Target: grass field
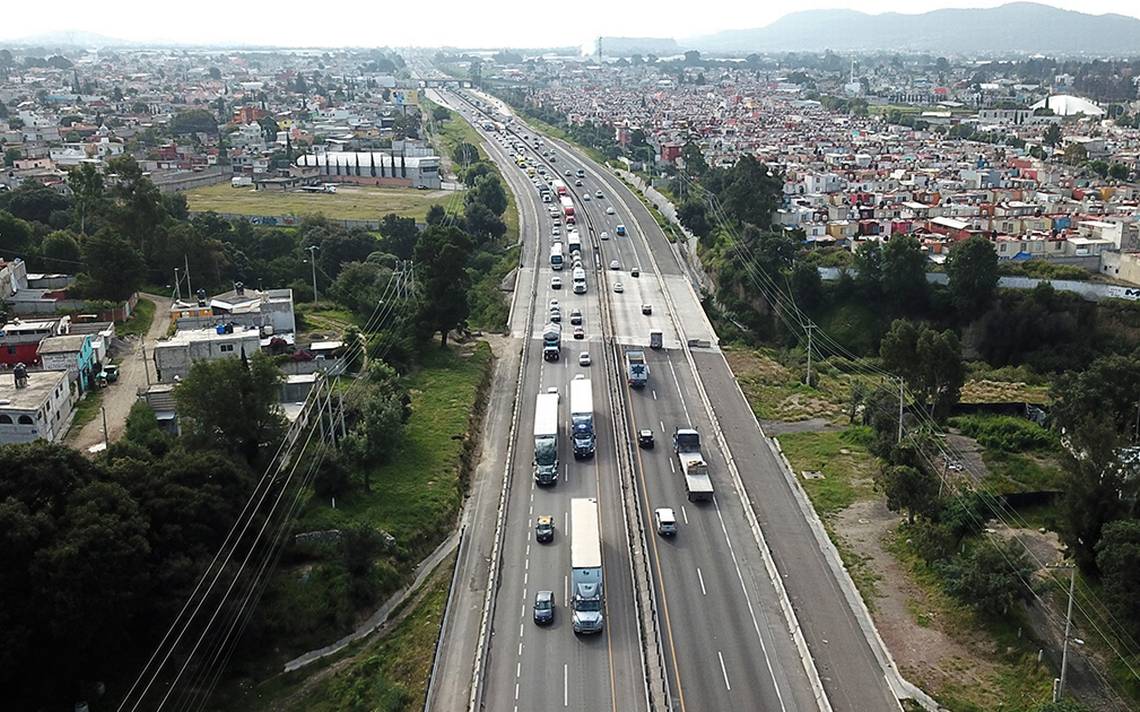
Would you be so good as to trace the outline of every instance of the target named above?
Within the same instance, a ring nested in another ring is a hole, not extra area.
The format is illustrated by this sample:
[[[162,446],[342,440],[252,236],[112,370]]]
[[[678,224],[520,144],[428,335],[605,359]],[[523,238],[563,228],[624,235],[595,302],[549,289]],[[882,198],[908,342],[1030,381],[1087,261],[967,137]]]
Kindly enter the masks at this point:
[[[809,432],[780,435],[778,439],[784,453],[811,500],[816,511],[824,518],[845,508],[857,500],[867,499],[874,496],[873,476],[878,467],[878,460],[866,450],[866,442],[872,437],[869,427],[854,426],[842,431]],[[825,476],[821,479],[802,479],[802,471],[818,471]]]
[[[78,434],[85,426],[99,415],[104,393],[102,388],[94,388],[85,394],[76,406],[74,416],[66,437],[70,438]]]
[[[145,336],[153,322],[156,307],[154,303],[147,299],[139,297],[131,317],[123,323],[116,326],[116,334],[121,337],[130,335]]]
[[[299,216],[321,214],[332,219],[377,220],[390,213],[423,221],[430,207],[436,204],[445,205],[454,194],[450,191],[424,191],[409,189],[340,185],[336,194],[312,194],[289,191],[256,191],[251,188],[234,188],[225,183],[185,192],[190,211],[213,211],[221,213],[274,216],[285,215]]]

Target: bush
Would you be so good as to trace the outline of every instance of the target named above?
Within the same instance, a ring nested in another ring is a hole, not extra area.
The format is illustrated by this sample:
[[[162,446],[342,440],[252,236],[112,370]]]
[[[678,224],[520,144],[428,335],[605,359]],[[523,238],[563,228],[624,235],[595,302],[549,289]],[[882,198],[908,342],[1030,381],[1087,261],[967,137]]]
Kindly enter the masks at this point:
[[[1021,545],[1016,542],[989,537],[974,544],[964,552],[938,565],[938,569],[943,577],[943,586],[948,593],[985,616],[997,617],[1006,614],[1011,606],[1019,599],[1027,597],[1030,593],[1028,586],[1033,570]]]
[[[1051,451],[1056,449],[1058,445],[1056,435],[1050,431],[1030,421],[1021,418],[1009,416],[984,416],[973,415],[951,418],[950,423],[964,434],[975,439],[984,447],[1011,453],[1031,451]]]

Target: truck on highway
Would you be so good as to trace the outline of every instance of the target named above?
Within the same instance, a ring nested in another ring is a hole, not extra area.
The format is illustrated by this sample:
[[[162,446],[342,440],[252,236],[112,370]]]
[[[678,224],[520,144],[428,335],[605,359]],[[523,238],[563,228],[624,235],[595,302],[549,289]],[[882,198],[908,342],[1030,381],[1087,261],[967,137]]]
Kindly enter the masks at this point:
[[[565,182],[560,179],[556,179],[553,183],[553,187],[556,194],[560,196],[565,196],[569,193]]]
[[[593,498],[573,498],[571,502],[570,524],[571,546],[571,562],[570,605],[572,612],[572,627],[576,634],[602,632],[604,625],[603,575],[600,532],[597,500]]]
[[[563,251],[563,245],[559,242],[555,242],[551,244],[550,261],[552,269],[558,271],[563,269],[565,261],[565,257]]]
[[[540,393],[536,398],[536,408],[534,422],[534,478],[539,485],[551,485],[557,482],[558,468],[558,423],[559,393]]]
[[[571,434],[575,458],[587,458],[594,455],[595,449],[594,416],[591,380],[580,375],[570,382],[570,406]]]
[[[640,350],[630,350],[625,352],[628,385],[634,388],[642,388],[647,384],[649,376],[649,369],[646,360],[644,351]]]
[[[560,358],[561,334],[561,324],[550,322],[543,328],[543,357],[545,361],[558,361]]]
[[[575,210],[573,200],[568,196],[562,196],[560,199],[560,204],[564,219],[566,220],[567,224],[573,224],[573,219],[575,215]]]
[[[576,253],[581,253],[582,243],[580,234],[577,230],[573,229],[567,233],[567,252],[572,255]]]
[[[687,428],[677,428],[673,435],[673,447],[684,478],[688,501],[698,501],[711,500],[713,496],[713,487],[709,474],[709,468],[700,451],[700,435],[695,429]]]

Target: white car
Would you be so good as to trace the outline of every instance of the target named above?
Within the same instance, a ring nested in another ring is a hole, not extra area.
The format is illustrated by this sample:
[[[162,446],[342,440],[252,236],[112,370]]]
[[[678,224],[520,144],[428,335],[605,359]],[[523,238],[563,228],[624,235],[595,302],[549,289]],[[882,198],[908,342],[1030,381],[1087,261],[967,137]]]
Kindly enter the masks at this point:
[[[606,210],[606,214],[611,215],[615,214],[615,210],[614,210],[613,206],[607,206]]]
[[[609,240],[609,233],[605,231],[603,231],[602,233],[601,231],[600,239],[603,240]]]
[[[620,267],[618,260],[614,259],[613,261],[612,259],[609,265],[609,269],[614,270],[618,270]]]
[[[559,290],[562,288],[562,279],[558,276],[552,276],[550,285],[552,289]]]
[[[604,198],[604,194],[600,190],[596,192],[594,196],[595,198],[600,200]]]
[[[615,293],[624,293],[624,288],[623,283],[619,281],[615,283],[613,288]]]
[[[578,358],[579,366],[591,366],[591,358],[589,352],[581,352]]]

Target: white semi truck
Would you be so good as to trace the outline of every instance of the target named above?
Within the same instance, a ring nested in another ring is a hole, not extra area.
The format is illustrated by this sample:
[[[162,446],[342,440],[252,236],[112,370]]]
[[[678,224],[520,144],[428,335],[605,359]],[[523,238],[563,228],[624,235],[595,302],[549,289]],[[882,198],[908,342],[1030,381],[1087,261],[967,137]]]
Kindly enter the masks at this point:
[[[536,398],[536,408],[534,422],[534,478],[538,484],[551,485],[556,483],[558,474],[558,425],[559,393],[540,393]]]
[[[591,380],[580,375],[570,382],[570,402],[571,436],[575,458],[587,458],[594,455],[595,447],[594,416]]]
[[[575,634],[598,633],[604,629],[604,604],[603,575],[600,532],[597,500],[592,498],[573,498],[571,502],[571,594],[572,626]]]
[[[700,452],[700,435],[695,429],[687,428],[677,428],[673,435],[673,446],[685,483],[686,490],[689,501],[700,501],[711,500],[714,492],[707,463]]]

